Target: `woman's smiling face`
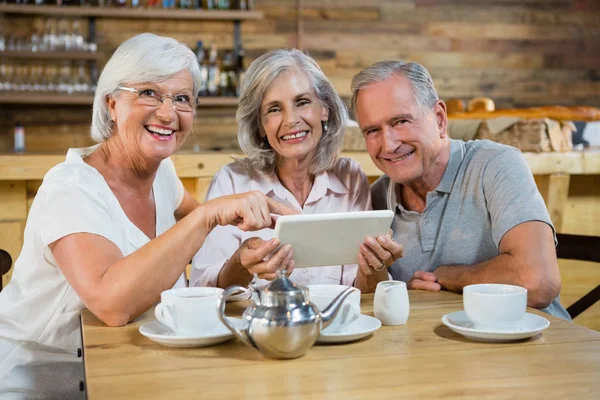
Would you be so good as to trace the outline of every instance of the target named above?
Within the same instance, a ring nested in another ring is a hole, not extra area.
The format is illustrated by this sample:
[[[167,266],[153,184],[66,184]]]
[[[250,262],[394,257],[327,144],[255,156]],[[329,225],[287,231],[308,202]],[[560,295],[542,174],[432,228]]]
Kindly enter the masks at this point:
[[[121,138],[123,145],[129,150],[146,159],[160,161],[174,154],[181,146],[191,131],[195,112],[183,112],[174,110],[172,98],[165,98],[157,107],[145,105],[139,94],[125,91],[121,91],[118,96],[109,98],[109,109],[116,128],[116,132]],[[189,71],[184,70],[161,82],[133,84],[125,86],[142,91],[150,90],[161,95],[167,95],[171,96],[182,95],[189,96],[195,107],[193,88],[193,80]]]
[[[322,123],[328,119],[328,110],[317,96],[311,82],[306,74],[296,69],[282,71],[270,85],[264,94],[261,106],[261,134],[267,137],[268,142],[275,152],[283,159],[302,159],[313,155],[323,134]]]

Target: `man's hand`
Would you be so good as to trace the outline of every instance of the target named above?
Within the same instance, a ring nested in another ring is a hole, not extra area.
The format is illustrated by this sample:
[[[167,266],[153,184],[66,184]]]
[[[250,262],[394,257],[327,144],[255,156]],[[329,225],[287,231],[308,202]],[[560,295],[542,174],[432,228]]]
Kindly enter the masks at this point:
[[[390,230],[387,235],[378,236],[376,239],[372,237],[367,237],[360,247],[358,259],[359,260],[358,264],[361,271],[368,276],[381,271],[392,265],[395,261],[403,256],[404,250],[402,245],[393,240]]]
[[[416,289],[432,291],[441,291],[441,285],[437,282],[437,278],[435,274],[430,272],[420,271],[416,271],[411,279],[407,284],[408,289]]]

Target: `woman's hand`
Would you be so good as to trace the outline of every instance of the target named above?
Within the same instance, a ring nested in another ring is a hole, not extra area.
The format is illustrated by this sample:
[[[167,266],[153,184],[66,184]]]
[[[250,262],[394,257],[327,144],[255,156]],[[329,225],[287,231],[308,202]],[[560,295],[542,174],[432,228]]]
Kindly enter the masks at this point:
[[[234,225],[244,231],[251,231],[274,227],[275,221],[270,214],[290,215],[298,212],[276,201],[269,198],[259,191],[252,191],[244,193],[219,197],[206,202],[202,207],[205,210],[210,230],[216,225]]]
[[[288,275],[293,271],[293,262],[292,258],[293,254],[291,245],[287,244],[278,248],[280,244],[279,240],[273,239],[266,241],[257,237],[253,237],[244,241],[238,250],[238,254],[240,265],[247,270],[250,275],[257,274],[259,278],[269,280],[276,279],[278,270],[285,269]]]
[[[403,246],[394,241],[390,231],[388,234],[379,236],[377,238],[367,237],[361,246],[359,252],[359,267],[365,275],[370,275],[376,272],[379,272],[385,269],[394,263],[395,261],[403,256]]]

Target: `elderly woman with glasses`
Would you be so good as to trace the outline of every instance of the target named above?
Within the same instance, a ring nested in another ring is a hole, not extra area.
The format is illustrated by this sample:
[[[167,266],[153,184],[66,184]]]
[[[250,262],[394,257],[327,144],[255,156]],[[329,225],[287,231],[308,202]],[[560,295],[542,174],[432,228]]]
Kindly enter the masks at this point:
[[[257,58],[249,67],[242,83],[239,107],[236,116],[238,123],[238,141],[247,157],[226,166],[216,174],[207,195],[207,199],[254,190],[260,191],[272,199],[285,204],[300,213],[308,214],[367,210],[371,208],[368,179],[355,161],[339,157],[347,118],[346,108],[318,65],[312,58],[298,50],[277,50]],[[232,226],[219,226],[210,233],[204,245],[193,261],[191,284],[202,286],[248,285],[255,275],[265,280],[273,279],[278,269],[286,269],[295,282],[305,284],[336,284],[353,285],[364,291],[372,291],[378,282],[388,278],[386,267],[402,255],[402,247],[389,236],[368,237],[359,250],[359,265],[341,265],[293,270],[291,245],[280,246],[271,228],[249,233]]]
[[[23,250],[15,265],[12,280],[0,294],[0,397],[8,393],[19,398],[42,398],[65,399],[82,397],[78,386],[83,377],[82,365],[77,355],[80,342],[79,312],[86,307],[109,326],[121,326],[143,313],[159,300],[162,291],[185,284],[184,269],[214,227],[233,223],[240,230],[261,229],[272,225],[270,213],[295,213],[256,191],[212,200],[200,206],[184,189],[169,158],[178,150],[192,129],[200,78],[199,68],[194,54],[184,45],[172,39],[143,33],[123,43],[107,63],[99,80],[93,107],[92,138],[100,144],[87,148],[69,150],[65,160],[47,173],[30,210],[25,230]]]

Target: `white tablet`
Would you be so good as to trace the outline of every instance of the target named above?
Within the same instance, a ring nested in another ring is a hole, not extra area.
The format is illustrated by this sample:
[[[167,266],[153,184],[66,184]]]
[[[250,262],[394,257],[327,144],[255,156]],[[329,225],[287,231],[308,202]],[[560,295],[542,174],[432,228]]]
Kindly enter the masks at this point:
[[[391,225],[394,214],[392,210],[369,211],[282,216],[276,221],[275,236],[283,244],[291,244],[293,249],[293,256],[295,268],[300,268],[358,263],[358,256],[360,245],[368,235],[374,237],[386,234]]]

